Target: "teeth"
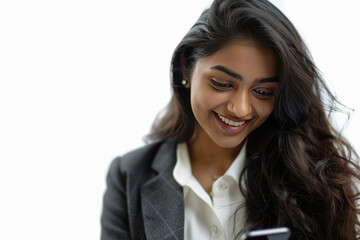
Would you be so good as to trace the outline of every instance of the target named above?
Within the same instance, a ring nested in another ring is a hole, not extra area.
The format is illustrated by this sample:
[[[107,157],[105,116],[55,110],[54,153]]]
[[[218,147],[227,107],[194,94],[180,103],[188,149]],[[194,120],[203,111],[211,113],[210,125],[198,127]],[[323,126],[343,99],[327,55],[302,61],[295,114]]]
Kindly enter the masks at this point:
[[[245,122],[246,121],[236,122],[234,121],[226,118],[218,114],[217,115],[222,121],[230,126],[234,127],[238,127],[243,125]]]

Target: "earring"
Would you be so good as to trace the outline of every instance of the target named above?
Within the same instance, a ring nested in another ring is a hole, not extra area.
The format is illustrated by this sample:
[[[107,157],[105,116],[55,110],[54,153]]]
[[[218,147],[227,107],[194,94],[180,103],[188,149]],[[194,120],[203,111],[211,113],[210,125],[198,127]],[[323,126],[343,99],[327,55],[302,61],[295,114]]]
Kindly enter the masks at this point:
[[[187,80],[183,79],[181,82],[181,83],[184,87],[188,82]]]

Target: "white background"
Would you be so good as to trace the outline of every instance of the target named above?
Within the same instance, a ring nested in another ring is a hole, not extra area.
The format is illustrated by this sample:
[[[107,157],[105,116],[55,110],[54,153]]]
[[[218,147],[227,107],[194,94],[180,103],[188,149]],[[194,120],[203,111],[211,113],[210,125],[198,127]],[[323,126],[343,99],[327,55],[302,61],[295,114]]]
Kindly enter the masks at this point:
[[[165,106],[170,97],[169,68],[172,51],[203,10],[210,4],[211,0],[156,0],[152,1],[96,0],[32,0],[0,0],[0,7],[0,239],[98,239],[100,232],[99,219],[101,211],[102,194],[105,188],[105,175],[111,160],[116,156],[143,145],[142,138],[149,130],[156,113]],[[360,139],[360,97],[359,70],[360,66],[359,1],[355,0],[334,1],[324,0],[279,0],[274,2],[284,11],[297,27],[309,47],[318,66],[341,101],[355,110],[345,133],[359,152]]]

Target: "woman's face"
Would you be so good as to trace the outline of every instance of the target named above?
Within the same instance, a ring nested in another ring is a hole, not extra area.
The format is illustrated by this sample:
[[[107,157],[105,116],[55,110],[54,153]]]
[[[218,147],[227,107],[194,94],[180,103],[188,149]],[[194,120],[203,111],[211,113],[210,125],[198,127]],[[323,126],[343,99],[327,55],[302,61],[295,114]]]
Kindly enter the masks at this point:
[[[219,146],[225,148],[234,148],[240,145],[248,135],[265,121],[272,112],[276,93],[279,85],[277,75],[277,63],[275,55],[271,50],[260,45],[252,40],[238,40],[230,42],[217,52],[211,56],[201,59],[196,63],[190,79],[191,104],[192,110],[197,121],[196,128],[196,133],[204,134]]]

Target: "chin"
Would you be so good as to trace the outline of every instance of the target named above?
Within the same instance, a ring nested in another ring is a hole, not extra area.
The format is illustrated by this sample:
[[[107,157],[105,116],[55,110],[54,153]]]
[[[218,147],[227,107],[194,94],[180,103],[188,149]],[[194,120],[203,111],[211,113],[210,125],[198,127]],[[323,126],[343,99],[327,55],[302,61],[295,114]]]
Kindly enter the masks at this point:
[[[240,146],[245,140],[245,138],[244,138],[240,140],[231,139],[227,139],[222,141],[213,141],[220,147],[230,149],[236,148]]]

